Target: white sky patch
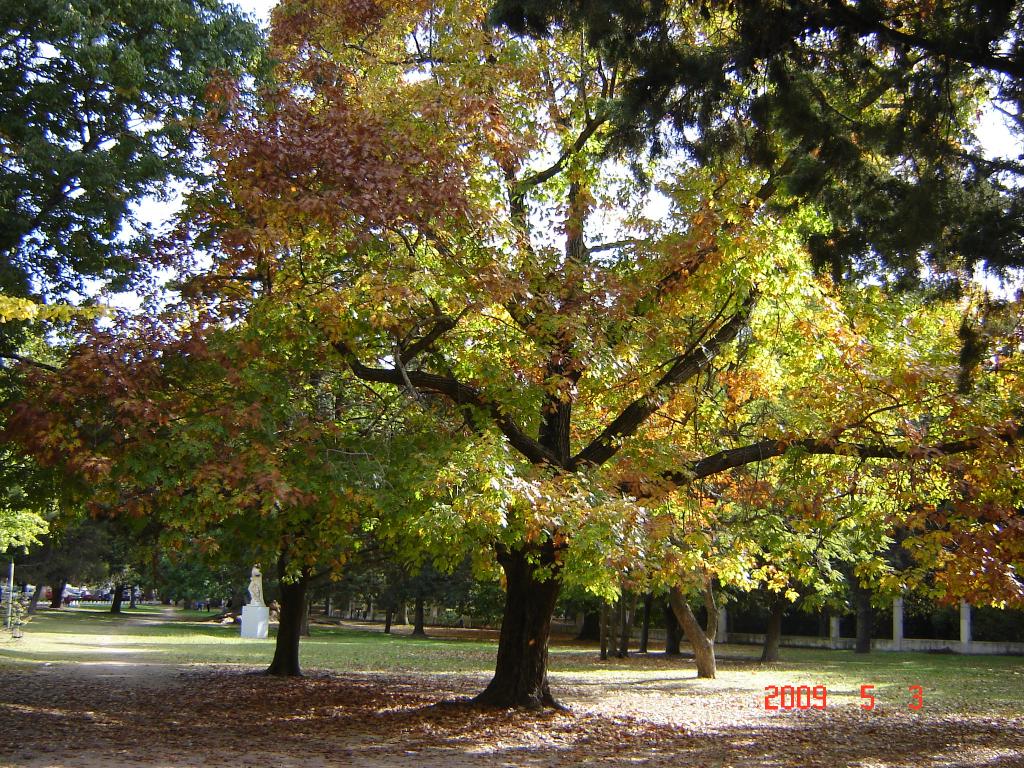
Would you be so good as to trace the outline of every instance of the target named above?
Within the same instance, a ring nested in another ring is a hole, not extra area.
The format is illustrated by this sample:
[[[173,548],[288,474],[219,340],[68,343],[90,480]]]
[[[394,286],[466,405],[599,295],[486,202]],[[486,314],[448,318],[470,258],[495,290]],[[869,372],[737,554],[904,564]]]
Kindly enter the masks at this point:
[[[1024,156],[1024,147],[1020,136],[1015,136],[1012,131],[1010,119],[990,105],[986,105],[979,122],[977,134],[982,148],[986,156],[990,159],[1004,159],[1017,160]]]
[[[269,23],[269,19],[272,8],[278,4],[277,0],[235,0],[235,4],[244,11],[253,15],[255,19],[265,26]]]

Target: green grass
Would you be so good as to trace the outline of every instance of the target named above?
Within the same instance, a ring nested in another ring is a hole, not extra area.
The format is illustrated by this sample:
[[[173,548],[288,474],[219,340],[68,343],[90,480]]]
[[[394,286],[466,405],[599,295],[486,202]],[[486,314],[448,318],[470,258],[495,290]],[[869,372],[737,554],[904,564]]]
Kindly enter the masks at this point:
[[[0,662],[40,663],[116,661],[128,657],[147,663],[176,664],[192,663],[267,666],[273,653],[274,628],[268,640],[241,639],[238,624],[224,626],[209,622],[212,613],[176,610],[171,621],[160,608],[147,606],[115,616],[102,609],[84,608],[42,613],[25,627],[25,637],[13,642],[5,632],[0,637]],[[494,663],[494,643],[454,640],[420,639],[354,630],[315,626],[312,637],[301,640],[302,665],[309,669],[345,670],[373,672],[403,671],[456,672],[486,671]]]
[[[762,703],[765,685],[827,685],[830,705],[858,706],[861,684],[873,684],[880,710],[905,709],[911,698],[907,686],[922,685],[929,712],[1024,715],[1024,658],[900,653],[874,653],[866,656],[844,651],[783,649],[783,662],[766,665],[756,663],[757,649],[744,646],[720,646],[719,678],[712,681],[696,681],[692,662],[659,654],[600,663],[594,648],[555,645],[550,653],[553,685],[594,684],[613,686],[669,686],[682,692],[704,689],[733,690],[739,696]],[[25,629],[25,637],[16,641],[0,632],[0,664],[130,661],[165,664],[231,664],[257,668],[267,665],[273,652],[273,640],[240,639],[238,626],[223,626],[205,621],[211,613],[175,611],[172,621],[161,607],[144,606],[115,617],[102,609],[74,609],[40,614]],[[493,669],[495,642],[457,639],[419,639],[358,630],[314,626],[313,637],[302,639],[303,668],[348,672],[485,674]]]

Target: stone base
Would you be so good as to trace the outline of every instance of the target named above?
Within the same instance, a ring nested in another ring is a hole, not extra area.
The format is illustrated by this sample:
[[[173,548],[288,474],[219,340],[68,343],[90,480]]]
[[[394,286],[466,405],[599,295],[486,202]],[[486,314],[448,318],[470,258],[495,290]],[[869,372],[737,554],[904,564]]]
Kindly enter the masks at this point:
[[[242,611],[241,637],[245,638],[264,639],[268,637],[269,623],[269,608],[265,606],[244,605]]]

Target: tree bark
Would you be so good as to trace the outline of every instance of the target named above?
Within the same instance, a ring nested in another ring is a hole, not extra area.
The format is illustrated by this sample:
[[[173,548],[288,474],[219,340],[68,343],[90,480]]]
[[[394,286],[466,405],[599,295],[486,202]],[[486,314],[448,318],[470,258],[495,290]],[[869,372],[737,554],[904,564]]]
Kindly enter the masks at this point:
[[[51,609],[61,609],[63,602],[63,597],[67,584],[67,578],[61,578],[57,586],[51,590],[51,601],[50,605]]]
[[[34,591],[28,605],[27,611],[28,615],[34,615],[43,590],[43,585],[39,584]]]
[[[682,630],[676,617],[670,602],[664,602],[663,607],[664,619],[666,632],[665,649],[665,654],[669,656],[676,656],[681,655],[681,651],[680,647],[682,636]]]
[[[693,649],[698,674],[698,678],[716,678],[716,661],[714,649],[714,633],[717,623],[717,610],[708,609],[708,627],[706,632],[700,625],[679,588],[673,587],[670,591],[670,601],[673,611]]]
[[[529,552],[523,549],[511,550],[499,548],[498,560],[504,571],[506,580],[506,598],[494,676],[487,688],[476,697],[475,702],[482,705],[506,708],[519,707],[534,709],[559,706],[550,693],[547,675],[548,646],[552,616],[561,585],[553,546],[549,541],[542,548],[538,562],[531,559]]]
[[[854,577],[852,588],[856,606],[856,639],[855,652],[859,654],[866,654],[871,652],[871,637],[873,626],[874,613],[871,604],[871,594],[869,590],[861,587]]]
[[[576,638],[577,640],[600,641],[601,637],[601,616],[600,611],[584,612],[584,620],[579,633]]]
[[[771,604],[765,639],[760,660],[762,663],[779,661],[779,651],[781,634],[782,620],[785,610],[785,604],[780,600],[774,600]]]
[[[279,624],[273,660],[266,671],[268,675],[285,676],[302,676],[299,661],[299,649],[303,619],[306,605],[306,594],[309,574],[305,570],[295,582],[284,581],[286,560],[282,557],[279,561],[278,569],[280,581],[280,599]]]
[[[631,637],[634,616],[635,602],[635,597],[623,593],[620,598],[620,605],[619,642],[617,652],[618,658],[627,658],[629,654],[629,648]]]
[[[653,593],[647,593],[644,598],[643,605],[643,609],[642,624],[638,650],[639,653],[648,653],[649,633],[652,607],[653,603]]]
[[[603,661],[608,659],[609,631],[609,618],[610,608],[607,602],[602,602],[602,605],[599,617],[600,653],[600,659]]]
[[[426,636],[424,618],[424,596],[420,591],[415,599],[413,636]]]
[[[310,616],[310,611],[311,607],[309,603],[309,600],[304,597],[302,614],[301,619],[300,635],[303,637],[310,637],[311,635],[309,622]]]
[[[124,586],[119,583],[114,585],[114,592],[112,598],[110,613],[115,614],[120,614],[123,600],[123,594]]]
[[[386,611],[384,634],[391,634],[391,629],[394,611],[393,607],[388,607]]]
[[[135,585],[130,586],[130,603],[129,608],[134,609],[137,607],[137,603],[135,589]]]

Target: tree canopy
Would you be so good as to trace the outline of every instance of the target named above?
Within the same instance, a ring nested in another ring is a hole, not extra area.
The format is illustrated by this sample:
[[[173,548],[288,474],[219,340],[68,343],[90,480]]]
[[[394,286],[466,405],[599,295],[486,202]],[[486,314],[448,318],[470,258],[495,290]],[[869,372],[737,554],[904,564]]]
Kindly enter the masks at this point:
[[[103,2],[99,0],[30,0],[5,4],[0,13],[0,290],[6,296],[54,299],[82,289],[86,277],[107,281],[116,289],[125,289],[147,264],[143,256],[154,233],[134,216],[133,207],[146,195],[167,198],[172,181],[196,178],[202,170],[194,129],[207,110],[206,89],[210,78],[218,71],[241,72],[252,65],[259,43],[256,28],[233,7],[216,0],[171,0]]]
[[[703,162],[724,151],[740,151],[745,161],[772,171],[773,183],[828,213],[829,226],[807,240],[816,262],[837,277],[885,279],[903,285],[924,282],[955,288],[970,280],[978,267],[1000,274],[1024,264],[1021,235],[1020,158],[1000,152],[992,159],[977,139],[977,111],[988,106],[1006,113],[1020,142],[1023,8],[1016,2],[949,2],[926,4],[896,0],[738,0],[729,3],[595,0],[548,2],[497,0],[490,18],[516,31],[548,36],[558,30],[579,30],[605,63],[620,72],[617,142],[662,151],[679,148]]]

